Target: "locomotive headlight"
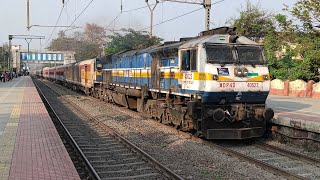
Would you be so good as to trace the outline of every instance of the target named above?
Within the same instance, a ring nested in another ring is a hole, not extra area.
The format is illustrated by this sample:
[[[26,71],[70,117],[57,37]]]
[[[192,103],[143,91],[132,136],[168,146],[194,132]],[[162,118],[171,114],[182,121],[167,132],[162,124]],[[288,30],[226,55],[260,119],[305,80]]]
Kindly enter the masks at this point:
[[[244,68],[241,69],[242,74],[245,78],[248,74],[248,69],[244,67]]]
[[[218,75],[214,74],[213,76],[213,80],[218,80]]]
[[[263,75],[263,79],[265,80],[269,80],[269,76],[267,75]]]
[[[242,74],[241,68],[235,68],[234,71],[235,76],[236,76],[240,77]]]

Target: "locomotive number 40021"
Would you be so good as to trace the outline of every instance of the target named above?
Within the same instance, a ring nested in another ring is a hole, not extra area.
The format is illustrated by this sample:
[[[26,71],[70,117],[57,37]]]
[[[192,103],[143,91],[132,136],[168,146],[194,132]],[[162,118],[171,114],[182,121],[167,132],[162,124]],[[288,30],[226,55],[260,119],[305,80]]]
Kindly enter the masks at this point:
[[[254,88],[259,87],[259,83],[255,82],[256,83],[250,83],[252,82],[248,83],[247,82],[247,87],[252,88]]]

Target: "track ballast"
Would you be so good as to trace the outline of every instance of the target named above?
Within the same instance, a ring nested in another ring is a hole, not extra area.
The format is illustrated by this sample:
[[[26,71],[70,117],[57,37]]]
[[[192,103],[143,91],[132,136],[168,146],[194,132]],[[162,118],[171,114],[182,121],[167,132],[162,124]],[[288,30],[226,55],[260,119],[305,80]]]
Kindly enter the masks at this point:
[[[78,147],[86,162],[88,169],[92,168],[91,174],[94,179],[132,179],[136,178],[141,179],[182,179],[182,178],[161,164],[146,153],[122,137],[117,133],[84,111],[79,107],[63,97],[64,95],[55,91],[38,80],[35,79],[34,81],[52,108],[52,109],[59,118]]]

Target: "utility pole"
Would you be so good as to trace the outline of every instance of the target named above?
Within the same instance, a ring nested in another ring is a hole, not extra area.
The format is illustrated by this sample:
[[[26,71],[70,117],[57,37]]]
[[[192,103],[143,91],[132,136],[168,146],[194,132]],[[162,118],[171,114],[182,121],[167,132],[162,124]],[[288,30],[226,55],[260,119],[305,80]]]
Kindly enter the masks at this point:
[[[145,1],[147,4],[150,11],[150,37],[152,37],[153,33],[153,14],[155,9],[159,2],[160,1],[156,0],[156,2],[153,8],[152,9],[148,1],[149,0],[145,0]]]
[[[26,41],[28,45],[27,54],[29,57],[30,49],[30,44],[33,38],[25,38],[25,42]],[[41,42],[41,39],[40,40]]]
[[[179,3],[192,4],[203,5],[203,6],[205,9],[205,30],[209,30],[210,28],[210,16],[211,4],[211,0],[161,0],[164,2],[174,2]]]
[[[24,39],[28,44],[28,57],[29,55],[29,45],[32,39],[45,39],[45,36],[29,35],[9,35],[9,47],[8,64],[8,71],[9,69],[12,74],[13,68],[13,61],[11,49],[12,43],[11,44],[12,39]],[[10,65],[11,63],[11,67]]]
[[[12,80],[12,68],[10,64],[11,64],[11,62],[12,62],[12,64],[13,66],[13,62],[11,60],[12,58],[11,47],[12,49],[12,41],[11,43],[13,36],[11,35],[9,35],[9,48],[8,63],[8,71],[10,72],[10,76]]]
[[[205,11],[205,25],[207,32],[210,28],[210,16],[211,4],[211,0],[204,0],[203,7],[204,5]]]
[[[30,31],[30,0],[27,0],[27,30]]]

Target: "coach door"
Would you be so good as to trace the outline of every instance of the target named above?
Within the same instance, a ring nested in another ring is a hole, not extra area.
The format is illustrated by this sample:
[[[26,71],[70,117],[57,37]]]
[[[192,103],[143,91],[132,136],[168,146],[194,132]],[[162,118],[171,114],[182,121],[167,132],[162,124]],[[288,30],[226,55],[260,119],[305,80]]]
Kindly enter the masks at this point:
[[[194,87],[194,72],[198,71],[197,70],[197,52],[195,49],[192,49],[188,50],[182,50],[180,51],[181,63],[181,71],[183,74],[182,85],[182,89],[197,89],[200,87]]]
[[[160,72],[159,65],[159,60],[152,60],[151,63],[151,77],[152,89],[159,89],[160,79],[160,74],[159,70]]]

